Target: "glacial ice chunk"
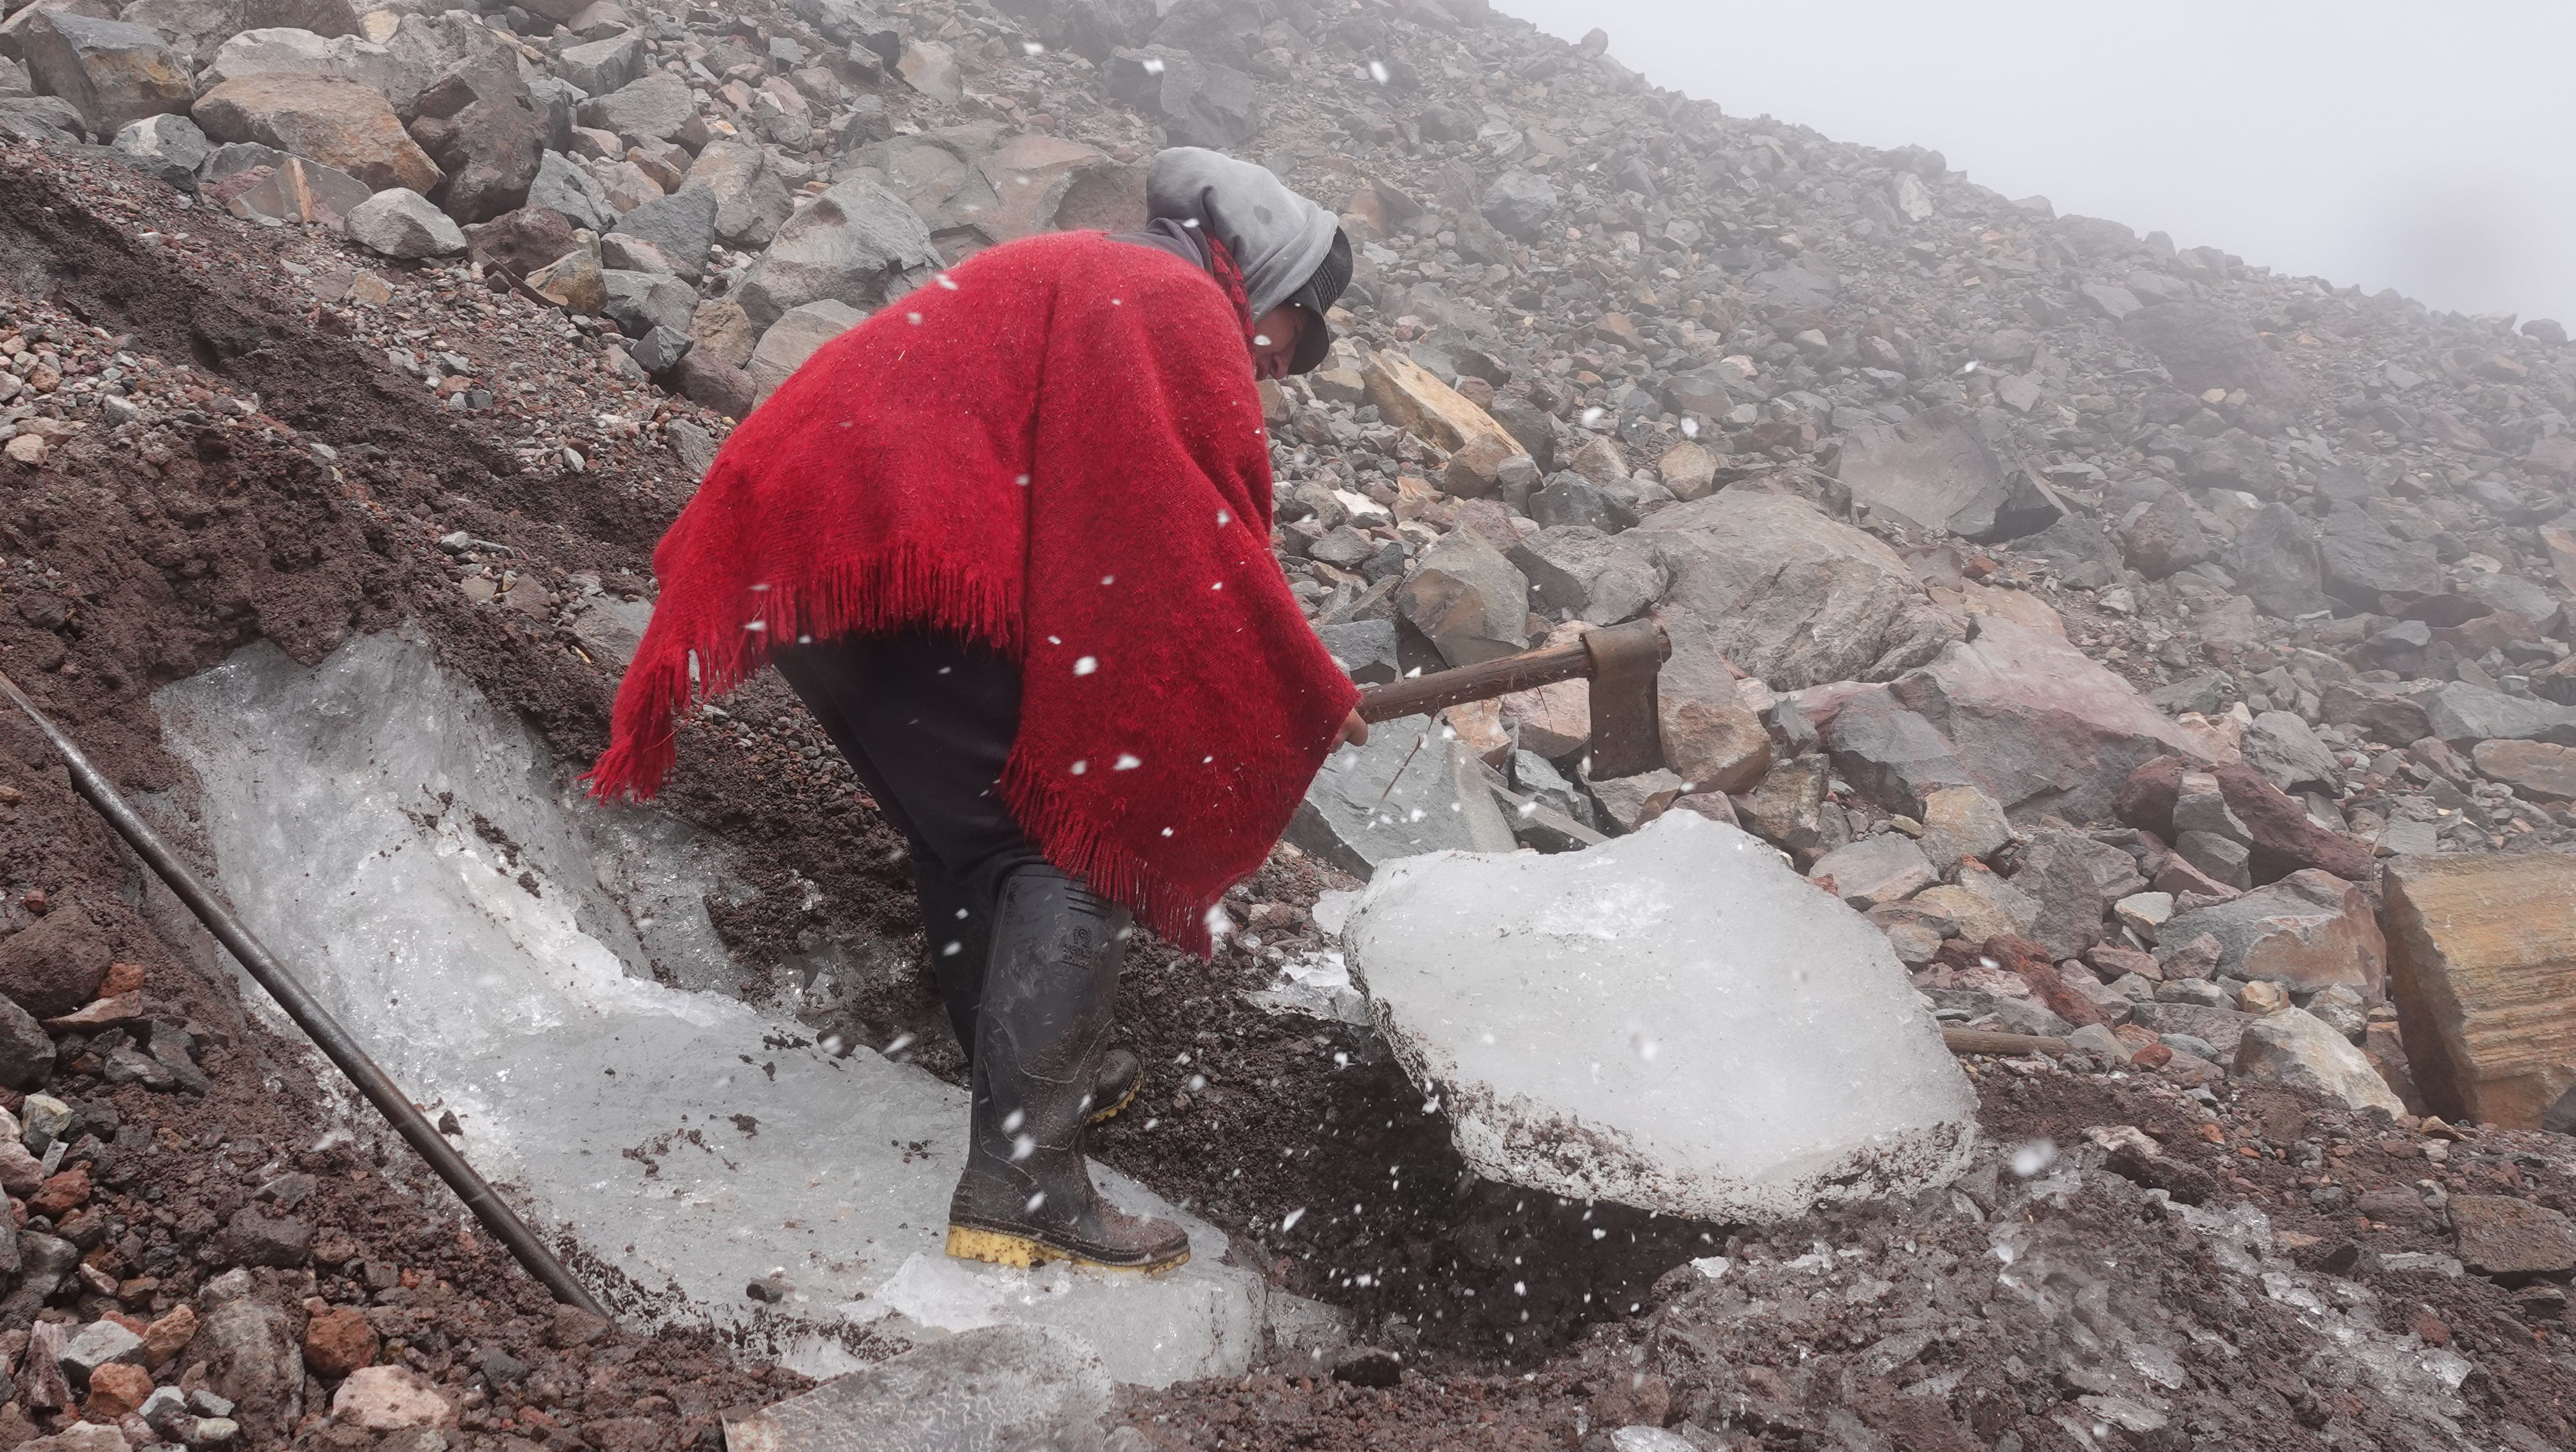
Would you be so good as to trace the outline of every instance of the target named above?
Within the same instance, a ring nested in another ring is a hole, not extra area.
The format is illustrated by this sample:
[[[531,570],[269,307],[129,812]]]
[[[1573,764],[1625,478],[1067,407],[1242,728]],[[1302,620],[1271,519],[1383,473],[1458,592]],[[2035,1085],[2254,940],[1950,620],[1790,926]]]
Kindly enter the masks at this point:
[[[384,633],[355,640],[310,670],[263,642],[155,696],[167,745],[197,776],[197,825],[231,905],[417,1101],[458,1121],[457,1145],[493,1182],[516,1192],[541,1233],[561,1226],[667,1316],[739,1327],[755,1312],[746,1284],[784,1277],[786,1313],[955,1331],[1005,1323],[1043,1325],[1087,1340],[1113,1379],[1150,1385],[1244,1372],[1285,1325],[1328,1340],[1305,1303],[1222,1259],[1224,1234],[1105,1166],[1094,1177],[1112,1204],[1183,1223],[1199,1254],[1177,1271],[1151,1279],[1085,1270],[1011,1271],[950,1261],[941,1245],[967,1119],[964,1092],[861,1046],[836,1057],[800,1022],[710,990],[743,978],[705,911],[739,893],[718,846],[654,809],[593,806],[533,733],[438,667],[425,643]],[[830,1372],[828,1342],[797,1353],[808,1369]]]
[[[1345,946],[1379,1028],[1417,1086],[1443,1103],[1458,1150],[1479,1174],[1531,1188],[1698,1217],[1767,1220],[1794,1216],[1817,1204],[1937,1185],[1963,1169],[1975,1140],[1974,1095],[1881,933],[1857,913],[1805,881],[1758,839],[1695,814],[1669,813],[1640,832],[1579,853],[1488,855],[1449,851],[1395,860],[1377,871],[1345,932]]]

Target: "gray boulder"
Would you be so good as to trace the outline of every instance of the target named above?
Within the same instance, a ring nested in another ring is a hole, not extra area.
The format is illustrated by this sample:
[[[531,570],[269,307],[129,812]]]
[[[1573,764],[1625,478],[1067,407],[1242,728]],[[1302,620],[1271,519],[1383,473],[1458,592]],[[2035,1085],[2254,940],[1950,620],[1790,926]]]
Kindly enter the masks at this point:
[[[1661,596],[1667,581],[1651,550],[1638,549],[1593,527],[1561,525],[1544,529],[1513,547],[1508,559],[1525,574],[1534,597],[1547,608],[1573,611],[1579,619],[1597,626],[1613,625],[1640,615]]]
[[[1486,187],[1478,208],[1485,221],[1507,236],[1526,242],[1535,240],[1557,214],[1560,203],[1557,191],[1545,177],[1513,170],[1503,174]]]
[[[46,9],[33,14],[22,31],[23,58],[38,92],[63,98],[81,115],[89,133],[106,136],[143,117],[189,109],[196,88],[178,55],[157,34],[138,25],[100,19],[68,9]]]
[[[1170,145],[1229,149],[1249,143],[1259,131],[1258,93],[1249,74],[1159,45],[1138,50],[1122,50],[1112,56],[1107,75],[1111,95],[1142,113],[1160,119]]]
[[[595,95],[580,104],[577,112],[580,124],[613,132],[626,141],[682,139],[683,133],[698,121],[696,97],[688,84],[676,75],[656,70],[604,95]]]
[[[77,144],[88,139],[87,123],[70,103],[54,96],[0,98],[0,139],[27,142]]]
[[[2104,914],[2112,903],[2145,886],[2127,852],[2070,831],[2038,832],[2016,858],[2011,883],[2040,905],[2026,936],[2046,947],[2053,959],[2062,960],[2082,954],[2104,940]]]
[[[767,153],[758,146],[732,141],[712,141],[699,154],[685,176],[679,193],[704,192],[716,200],[711,227],[715,238],[732,247],[749,249],[767,246],[795,210],[786,183],[769,164]]]
[[[698,300],[692,287],[672,276],[620,269],[603,269],[602,276],[607,298],[603,313],[617,323],[626,336],[640,338],[658,328],[666,328],[685,338]]]
[[[350,210],[345,223],[348,236],[377,253],[399,258],[422,259],[452,255],[466,250],[466,239],[458,226],[423,195],[403,188],[393,188],[378,192]]]
[[[2195,394],[2211,389],[2244,390],[2257,400],[2292,414],[2305,410],[2309,396],[2305,385],[2238,312],[2213,304],[2181,302],[2137,310],[2119,323],[2121,334],[2142,346],[2162,363],[2178,387]]]
[[[1398,611],[1429,639],[1451,666],[1463,666],[1512,654],[1526,648],[1529,586],[1521,571],[1473,531],[1460,529],[1443,536],[1423,551],[1395,597]]]
[[[1850,489],[1854,504],[1919,529],[1942,530],[1980,541],[2011,539],[2043,530],[2064,512],[2046,491],[2004,467],[1972,413],[1946,407],[1917,414],[1900,424],[1882,424],[1855,430],[1845,437],[1834,474]]]
[[[868,311],[920,284],[942,261],[921,218],[901,199],[874,182],[861,178],[837,183],[786,224],[744,275],[738,294],[746,315],[764,329],[793,307],[828,298]]]
[[[1940,786],[1977,786],[2023,823],[2049,813],[2078,824],[2105,819],[2130,771],[2161,754],[2201,760],[2200,751],[2122,679],[2055,635],[1985,615],[1972,638],[1950,644],[1930,664],[1844,702],[1822,733],[1838,770],[1866,795],[1892,808],[1919,815],[1927,793]]]
[[[2542,700],[2515,696],[2454,680],[2431,692],[2411,697],[2423,710],[2431,733],[2457,749],[2466,750],[2485,740],[2535,740],[2562,746],[2576,746],[2576,709]]]
[[[1661,597],[1675,644],[1671,673],[1723,671],[1719,656],[1781,691],[1844,680],[1883,681],[1930,659],[1959,634],[1959,626],[1932,605],[1919,580],[1892,549],[1861,530],[1836,522],[1799,496],[1738,488],[1660,510],[1618,538],[1622,546],[1654,561],[1671,581]]]
[[[210,155],[213,147],[200,128],[185,115],[160,114],[129,123],[116,133],[112,145],[138,168],[172,186],[185,190],[193,189],[198,172]]]
[[[2313,790],[2340,796],[2342,771],[2332,749],[2295,713],[2276,710],[2258,714],[2243,733],[2242,758],[2275,786],[2292,793]]]
[[[2323,589],[2337,600],[2366,609],[2379,609],[2382,596],[2419,597],[2443,592],[2443,572],[2432,546],[2403,540],[2360,509],[2338,508],[2323,521],[2319,532],[2318,553]]]
[[[552,66],[557,75],[592,96],[612,94],[637,79],[644,61],[642,33],[629,30],[607,38],[568,47],[556,56]]]
[[[714,237],[719,205],[712,189],[683,187],[677,194],[646,203],[622,215],[610,230],[610,238],[626,237],[648,244],[669,259],[675,275],[694,281],[702,275]]]
[[[838,300],[824,299],[791,309],[763,332],[747,363],[758,403],[766,398],[825,344],[865,319],[867,314]]]
[[[561,152],[546,151],[527,192],[526,206],[558,212],[573,226],[597,232],[604,229],[615,215],[602,188],[583,166]]]
[[[2261,613],[2285,620],[2327,610],[2331,604],[2322,589],[2314,524],[2284,503],[2267,503],[2239,528],[2230,570]]]

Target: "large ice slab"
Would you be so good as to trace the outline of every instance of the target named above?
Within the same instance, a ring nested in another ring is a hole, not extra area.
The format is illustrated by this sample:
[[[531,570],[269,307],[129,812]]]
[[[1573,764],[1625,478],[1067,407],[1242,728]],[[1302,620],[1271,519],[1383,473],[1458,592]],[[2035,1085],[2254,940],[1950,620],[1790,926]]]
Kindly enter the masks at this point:
[[[1458,1150],[1481,1175],[1538,1189],[1704,1218],[1784,1219],[1817,1204],[1936,1185],[1963,1168],[1975,1138],[1974,1095],[1881,933],[1857,913],[1802,879],[1769,847],[1741,831],[1690,813],[1670,813],[1640,832],[1579,853],[1486,855],[1449,851],[1391,861],[1376,874],[1345,933],[1346,948],[1380,1029],[1416,1084],[1444,1105]]]
[[[742,978],[707,919],[705,901],[733,892],[717,852],[675,820],[648,810],[591,807],[530,733],[438,669],[425,644],[385,634],[353,642],[310,671],[263,643],[155,698],[168,742],[202,786],[201,825],[230,901],[418,1102],[457,1115],[463,1152],[491,1179],[523,1188],[535,1221],[568,1226],[593,1254],[691,1315],[729,1323],[752,1313],[746,1283],[782,1272],[802,1315],[958,1330],[997,1324],[1050,1325],[1092,1341],[1112,1377],[1147,1384],[1246,1371],[1280,1320],[1313,1330],[1311,1309],[1222,1260],[1225,1236],[1105,1167],[1094,1173],[1115,1203],[1182,1221],[1197,1253],[1185,1268],[1155,1280],[1058,1268],[1032,1274],[950,1261],[941,1247],[967,1121],[964,1092],[863,1048],[835,1058],[794,1021],[705,989]]]

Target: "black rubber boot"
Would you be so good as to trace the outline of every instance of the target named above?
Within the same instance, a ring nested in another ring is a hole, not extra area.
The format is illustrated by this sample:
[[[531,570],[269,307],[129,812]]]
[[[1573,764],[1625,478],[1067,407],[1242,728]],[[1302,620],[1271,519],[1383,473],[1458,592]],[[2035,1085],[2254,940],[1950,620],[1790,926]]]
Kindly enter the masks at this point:
[[[992,910],[925,851],[915,850],[912,861],[931,972],[958,1041],[970,1066],[974,1060],[978,1015],[991,942]],[[1112,1048],[1105,1053],[1093,1091],[1094,1106],[1088,1117],[1091,1123],[1106,1122],[1132,1103],[1142,1089],[1141,1061],[1128,1050]]]
[[[1017,871],[1005,883],[996,910],[972,1075],[970,1143],[966,1168],[952,1199],[947,1251],[955,1257],[1026,1267],[1057,1260],[1109,1268],[1161,1271],[1183,1264],[1189,1253],[1186,1233],[1169,1222],[1125,1214],[1102,1201],[1091,1184],[1082,1151],[1083,1130],[1093,1113],[1129,914],[1053,867]]]

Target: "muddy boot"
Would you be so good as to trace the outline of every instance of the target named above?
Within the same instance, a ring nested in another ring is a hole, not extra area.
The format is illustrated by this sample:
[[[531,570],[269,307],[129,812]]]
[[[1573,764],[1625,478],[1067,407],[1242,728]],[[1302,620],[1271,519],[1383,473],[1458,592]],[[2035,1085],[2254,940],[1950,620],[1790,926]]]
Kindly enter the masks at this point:
[[[970,1066],[975,1055],[976,1026],[991,938],[992,911],[926,852],[914,852],[913,865],[931,972],[962,1050]],[[1142,1088],[1142,1065],[1133,1052],[1112,1048],[1103,1055],[1100,1074],[1094,1084],[1088,1123],[1103,1123],[1133,1103]]]
[[[1005,882],[996,911],[972,1073],[970,1142],[966,1169],[953,1196],[947,1250],[951,1256],[1022,1267],[1058,1260],[1110,1268],[1158,1271],[1180,1265],[1189,1257],[1186,1233],[1169,1222],[1124,1214],[1099,1199],[1081,1153],[1083,1130],[1094,1109],[1128,914],[1057,869],[1041,867],[1020,870]]]
[[[976,1028],[991,935],[991,909],[924,850],[916,848],[911,855],[931,974],[959,1044],[970,1064],[974,1056]]]

